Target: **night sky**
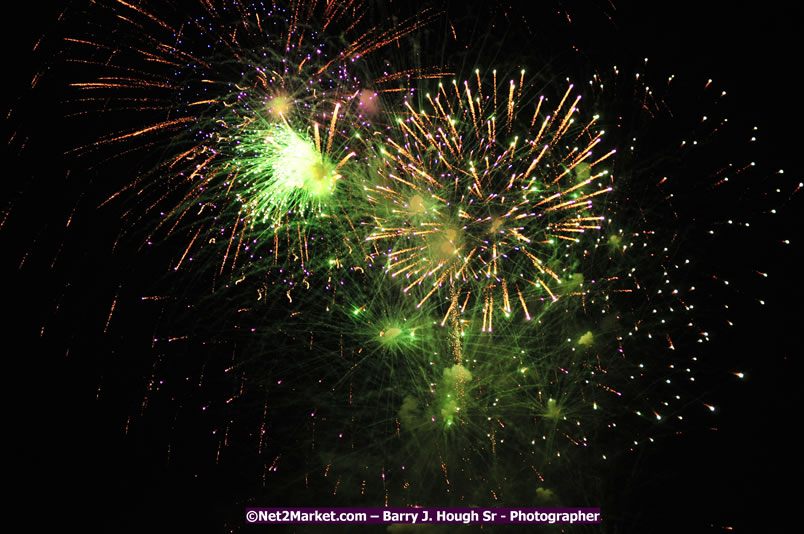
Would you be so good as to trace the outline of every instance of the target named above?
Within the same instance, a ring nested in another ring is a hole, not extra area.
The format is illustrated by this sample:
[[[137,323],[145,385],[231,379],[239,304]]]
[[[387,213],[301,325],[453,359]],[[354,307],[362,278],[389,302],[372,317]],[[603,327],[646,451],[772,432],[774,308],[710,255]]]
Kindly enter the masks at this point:
[[[215,442],[207,434],[216,425],[189,408],[210,399],[213,405],[230,393],[231,385],[212,372],[202,394],[178,385],[157,389],[146,412],[141,405],[148,380],[198,374],[200,351],[208,367],[225,366],[232,353],[212,350],[193,339],[179,348],[153,350],[150,339],[166,325],[177,324],[182,331],[199,331],[211,306],[190,311],[141,303],[141,296],[196,291],[203,280],[190,280],[182,290],[165,270],[176,254],[165,246],[141,252],[135,244],[153,221],[142,220],[143,227],[121,234],[122,203],[96,208],[113,191],[129,181],[125,173],[149,164],[123,156],[95,170],[64,152],[91,141],[96,131],[123,130],[127,125],[104,125],[104,117],[66,117],[74,107],[68,85],[75,73],[63,64],[61,36],[75,31],[76,17],[57,22],[60,10],[27,3],[5,8],[6,151],[0,210],[3,279],[10,292],[3,324],[8,395],[5,443],[12,448],[5,462],[16,474],[10,488],[26,510],[24,522],[100,532],[271,530],[242,524],[246,505],[267,505],[265,490],[255,483],[255,451],[235,448],[228,460],[215,465]],[[801,451],[795,436],[797,388],[800,377],[800,274],[793,258],[798,256],[801,200],[794,192],[802,179],[798,164],[798,75],[801,9],[782,3],[672,3],[602,2],[552,2],[542,10],[476,2],[471,10],[457,2],[443,2],[447,20],[454,20],[464,47],[449,39],[441,49],[435,46],[449,29],[443,18],[423,30],[421,60],[467,72],[475,55],[489,64],[542,64],[559,81],[614,64],[631,73],[649,56],[649,74],[659,80],[671,73],[684,80],[713,80],[728,91],[728,114],[749,137],[750,126],[758,126],[755,158],[764,181],[717,197],[715,206],[679,198],[677,206],[690,221],[706,210],[750,222],[752,227],[726,231],[713,245],[692,235],[683,247],[733,282],[722,297],[736,326],[728,330],[716,319],[701,376],[702,397],[717,404],[716,416],[691,411],[680,435],[662,435],[656,443],[619,457],[618,469],[600,470],[608,502],[599,504],[612,519],[591,532],[769,532],[794,523],[796,474]],[[213,418],[259,425],[260,402],[246,399],[238,409],[216,408]],[[709,161],[728,161],[746,145],[717,146]],[[412,8],[394,1],[384,8],[388,13],[407,12]],[[690,90],[689,110],[707,109]],[[173,395],[187,399],[181,410],[166,400]],[[683,118],[685,102],[675,101],[672,108]],[[737,369],[747,374],[741,382],[730,374]],[[32,90],[31,79],[41,71],[44,75]],[[296,496],[290,494],[282,504],[292,505]]]

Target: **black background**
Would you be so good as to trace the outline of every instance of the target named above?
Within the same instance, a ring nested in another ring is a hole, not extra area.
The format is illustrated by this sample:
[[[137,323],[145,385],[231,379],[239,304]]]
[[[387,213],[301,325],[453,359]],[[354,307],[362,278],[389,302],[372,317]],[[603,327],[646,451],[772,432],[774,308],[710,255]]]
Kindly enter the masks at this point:
[[[135,280],[151,277],[146,264],[133,273],[129,256],[109,253],[118,230],[113,213],[90,209],[102,196],[91,181],[65,177],[70,164],[63,153],[82,133],[69,131],[70,123],[63,119],[61,71],[54,67],[35,90],[30,88],[31,77],[49,64],[58,65],[59,9],[20,2],[3,8],[6,106],[12,111],[3,125],[8,143],[1,188],[5,221],[0,230],[0,243],[6,288],[3,353],[8,399],[4,441],[12,448],[5,461],[18,474],[12,488],[29,512],[19,519],[96,531],[186,530],[221,531],[222,518],[246,495],[236,495],[237,474],[210,472],[201,477],[164,464],[162,450],[156,450],[160,428],[144,429],[127,439],[122,432],[132,405],[129,391],[104,391],[102,402],[95,399],[105,380],[141,388],[144,375],[104,377],[104,373],[148,372],[135,360],[149,346],[137,323],[145,318],[120,309],[112,340],[101,334],[114,294],[135,295],[143,289]],[[741,327],[735,340],[719,339],[724,357],[748,373],[748,383],[714,383],[712,389],[721,410],[716,424],[690,424],[687,432],[635,457],[632,472],[620,474],[630,513],[606,531],[618,532],[676,532],[767,532],[794,522],[800,463],[795,404],[799,375],[800,272],[793,265],[800,224],[795,200],[771,223],[762,223],[751,235],[765,243],[742,240],[732,243],[750,255],[762,250],[762,257],[746,261],[763,266],[771,278],[740,290],[747,296],[761,295],[766,307],[747,306],[733,317]],[[493,51],[499,31],[511,42],[527,34],[534,58],[561,56],[570,41],[594,64],[638,64],[644,56],[671,72],[716,79],[739,105],[739,120],[760,126],[760,161],[769,168],[785,168],[788,194],[801,179],[797,164],[799,134],[800,9],[781,2],[748,3],[734,2],[615,2],[616,9],[607,2],[551,2],[550,8],[447,5],[447,10],[465,23],[476,9],[476,46]],[[790,247],[759,246],[790,238]],[[527,25],[509,14],[527,13]],[[31,47],[44,34],[44,42],[35,53]],[[64,223],[76,209],[68,231]],[[550,21],[547,30],[539,27],[540,21]]]

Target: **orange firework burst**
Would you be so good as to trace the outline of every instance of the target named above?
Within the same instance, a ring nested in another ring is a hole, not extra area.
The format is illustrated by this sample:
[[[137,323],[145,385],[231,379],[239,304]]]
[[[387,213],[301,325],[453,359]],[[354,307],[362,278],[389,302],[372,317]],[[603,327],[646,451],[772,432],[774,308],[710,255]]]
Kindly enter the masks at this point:
[[[135,179],[112,187],[107,201],[133,194],[138,202],[124,217],[132,228],[148,215],[159,212],[161,219],[143,240],[150,243],[175,234],[185,240],[172,263],[174,270],[203,256],[216,264],[216,272],[241,271],[260,258],[296,257],[304,270],[308,237],[308,220],[299,221],[300,212],[325,210],[341,165],[351,157],[349,145],[356,131],[368,127],[377,114],[377,92],[399,90],[399,80],[429,75],[428,69],[399,69],[377,75],[366,58],[407,36],[434,18],[432,10],[425,10],[384,30],[369,21],[370,6],[359,0],[321,3],[311,0],[294,0],[285,6],[253,4],[221,0],[180,6],[105,1],[94,7],[90,33],[68,38],[73,63],[83,65],[80,79],[71,84],[80,94],[73,102],[77,114],[93,116],[102,111],[110,123],[132,125],[97,135],[73,151],[79,155],[114,150],[111,159],[134,152],[144,154]],[[108,24],[101,24],[99,14],[109,16]]]
[[[450,87],[440,84],[436,95],[425,94],[417,108],[408,100],[404,104],[404,111],[378,151],[376,175],[364,188],[373,207],[374,229],[366,240],[374,244],[373,257],[384,256],[391,276],[405,278],[404,293],[416,292],[419,307],[446,285],[453,287],[445,319],[453,311],[463,312],[472,294],[482,299],[483,331],[491,331],[495,306],[510,316],[517,300],[526,319],[530,320],[529,299],[556,300],[562,294],[561,285],[572,277],[571,265],[563,265],[564,248],[576,244],[585,231],[599,228],[604,217],[595,213],[592,199],[610,191],[613,178],[599,165],[615,152],[595,153],[604,133],[595,129],[596,117],[577,125],[580,95],[572,99],[572,84],[553,108],[544,97],[527,101],[523,70],[518,81],[498,86],[496,72],[489,91],[476,71],[476,84],[452,82]]]

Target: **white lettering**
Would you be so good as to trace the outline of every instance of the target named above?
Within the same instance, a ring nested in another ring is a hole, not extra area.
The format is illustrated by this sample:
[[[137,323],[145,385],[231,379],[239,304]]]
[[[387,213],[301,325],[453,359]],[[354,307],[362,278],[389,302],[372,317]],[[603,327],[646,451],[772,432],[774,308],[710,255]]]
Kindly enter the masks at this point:
[[[398,523],[411,523],[415,524],[418,519],[418,512],[412,512],[396,513],[391,511],[385,510],[383,513],[383,521],[387,522]]]
[[[442,522],[458,522],[466,524],[479,521],[479,514],[473,510],[469,512],[459,512],[461,513],[438,511],[437,514],[437,521]]]

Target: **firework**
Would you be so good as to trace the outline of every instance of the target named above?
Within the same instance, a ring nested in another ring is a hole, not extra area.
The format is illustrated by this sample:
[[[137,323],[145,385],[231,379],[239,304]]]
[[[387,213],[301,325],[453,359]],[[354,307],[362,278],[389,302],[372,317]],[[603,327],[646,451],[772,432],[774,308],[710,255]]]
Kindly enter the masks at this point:
[[[453,81],[450,88],[440,84],[437,96],[426,94],[416,108],[406,101],[407,119],[400,118],[394,131],[386,140],[387,148],[381,147],[382,168],[366,187],[368,200],[379,209],[373,219],[376,228],[366,240],[376,242],[374,255],[382,255],[392,277],[405,278],[403,293],[419,287],[418,307],[424,304],[441,286],[448,285],[455,294],[442,323],[453,310],[476,309],[475,301],[482,300],[482,331],[492,331],[495,308],[507,316],[517,308],[528,321],[532,316],[526,301],[534,297],[557,301],[560,285],[571,279],[573,273],[560,264],[563,245],[580,241],[578,236],[591,229],[599,229],[603,217],[594,213],[593,199],[611,190],[611,179],[601,165],[614,151],[595,154],[603,132],[594,131],[594,119],[580,126],[575,125],[580,95],[570,102],[571,86],[546,114],[544,96],[534,103],[523,96],[524,70],[519,80],[498,88],[496,70],[491,86],[484,89],[478,71],[477,86]],[[426,104],[430,111],[415,111]]]
[[[472,33],[453,16],[432,33],[422,32],[432,13],[395,18],[367,2],[274,2],[270,6],[218,1],[185,5],[100,2],[87,8],[88,28],[71,23],[65,54],[73,69],[68,107],[79,125],[103,119],[70,154],[94,164],[91,195],[120,227],[111,247],[120,272],[99,299],[98,344],[90,352],[121,354],[98,365],[96,399],[125,407],[114,414],[118,433],[131,442],[144,436],[155,462],[184,474],[226,473],[238,496],[232,524],[242,524],[241,502],[278,506],[593,505],[618,502],[620,471],[633,471],[634,457],[652,454],[654,443],[694,428],[711,428],[720,405],[711,384],[748,375],[710,347],[740,322],[734,311],[748,299],[736,273],[746,270],[733,238],[756,220],[756,204],[728,204],[755,184],[765,196],[768,171],[747,158],[742,135],[723,112],[724,94],[714,82],[701,82],[707,113],[675,96],[678,80],[658,78],[645,68],[576,68],[573,86],[555,64],[525,75],[522,55],[484,53],[468,46]],[[59,317],[79,298],[70,280],[56,297]],[[494,71],[451,67],[480,61],[509,63]],[[71,209],[66,227],[72,229],[87,210]],[[502,23],[491,16],[488,35]]]
[[[329,490],[336,500],[419,505],[443,491],[440,502],[517,502],[519,484],[540,487],[545,496],[555,494],[555,476],[585,466],[595,465],[654,432],[654,426],[674,412],[657,386],[646,396],[643,381],[667,375],[667,367],[645,368],[644,361],[625,357],[634,343],[629,338],[641,330],[660,347],[666,340],[653,332],[657,322],[645,318],[642,300],[648,290],[633,279],[633,261],[644,262],[640,252],[629,261],[627,236],[608,230],[615,203],[605,203],[590,216],[591,200],[612,191],[613,177],[604,170],[592,171],[613,152],[594,157],[590,150],[601,137],[586,123],[573,127],[574,104],[561,113],[570,91],[559,92],[554,113],[538,116],[544,100],[537,100],[525,126],[554,142],[543,146],[523,138],[522,146],[474,137],[475,123],[465,95],[457,93],[453,102],[431,99],[434,107],[466,103],[463,126],[446,115],[430,117],[406,104],[409,124],[419,124],[418,136],[405,123],[390,127],[383,143],[395,147],[395,153],[366,141],[355,158],[371,170],[344,177],[346,191],[356,188],[366,196],[352,195],[350,236],[361,236],[370,253],[330,259],[327,273],[300,281],[276,270],[265,273],[265,283],[281,287],[285,295],[276,300],[262,298],[271,291],[257,289],[259,304],[239,310],[237,329],[253,334],[241,341],[240,369],[258,380],[266,395],[266,421],[283,415],[309,423],[285,432],[290,442],[309,443],[310,455],[302,459],[322,499]],[[457,133],[439,146],[422,126],[438,121]],[[494,162],[480,171],[459,155],[460,149]],[[411,274],[397,263],[402,252],[410,255]],[[287,388],[310,392],[307,399],[287,395]],[[545,287],[540,275],[553,272],[554,287]],[[497,127],[490,116],[482,123],[485,134]],[[463,245],[477,243],[477,261]],[[429,272],[443,268],[449,273],[444,279]],[[511,131],[519,115],[512,103]],[[513,483],[509,473],[529,473]],[[517,86],[507,86],[506,95],[517,95]],[[483,216],[460,216],[473,209]],[[278,354],[296,354],[290,362]],[[485,98],[494,101],[494,89]]]
[[[282,250],[282,261],[291,256],[304,269],[308,227],[317,218],[327,227],[337,183],[353,154],[350,144],[354,135],[377,115],[377,89],[401,77],[393,73],[378,77],[367,72],[368,56],[413,32],[433,17],[426,11],[385,31],[360,22],[366,13],[361,3],[331,3],[321,9],[315,3],[293,2],[286,6],[249,6],[238,3],[199,3],[196,16],[121,2],[95,7],[94,20],[105,10],[126,37],[121,43],[102,39],[103,28],[96,28],[91,37],[67,38],[77,57],[73,62],[96,68],[95,79],[71,84],[87,95],[76,99],[76,105],[93,112],[100,102],[106,115],[132,117],[141,124],[137,129],[107,135],[74,151],[83,155],[114,146],[121,153],[162,151],[163,157],[109,197],[110,201],[132,190],[140,197],[139,206],[128,209],[131,228],[141,227],[137,221],[159,211],[162,221],[144,238],[149,244],[177,234],[187,243],[172,265],[177,270],[188,261],[217,262],[219,274],[263,256],[279,260],[281,236],[297,234]],[[345,25],[352,30],[350,38],[327,29]]]

